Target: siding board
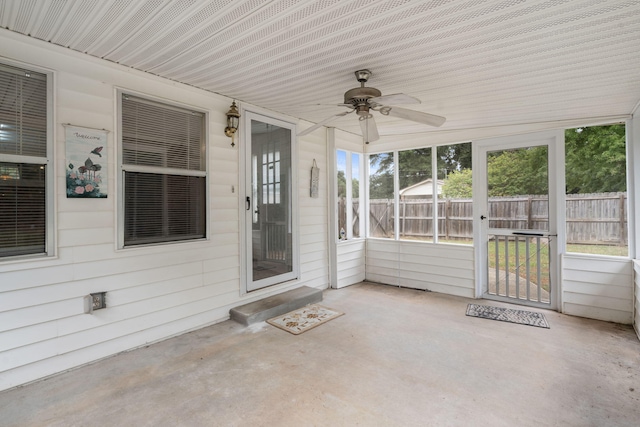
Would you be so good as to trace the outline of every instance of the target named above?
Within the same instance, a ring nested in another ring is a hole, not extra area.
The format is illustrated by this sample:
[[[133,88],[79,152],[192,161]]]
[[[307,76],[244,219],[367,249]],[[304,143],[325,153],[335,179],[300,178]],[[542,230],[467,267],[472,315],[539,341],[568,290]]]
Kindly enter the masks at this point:
[[[35,268],[28,270],[21,269],[16,271],[2,272],[2,279],[0,282],[0,303],[4,297],[3,292],[8,292],[18,290],[50,285],[58,283],[71,281],[73,279],[74,271],[72,266],[67,265],[56,266],[45,268]]]
[[[81,313],[83,309],[83,302],[78,299],[70,299],[56,302],[13,310],[0,313],[0,332],[9,331],[26,327],[42,323],[51,322],[68,316],[71,314]],[[2,335],[3,340],[5,335]]]
[[[577,293],[572,295],[571,299],[571,303],[589,307],[592,307],[602,309],[609,309],[623,312],[627,312],[630,316],[632,312],[632,308],[633,300],[629,298],[625,299],[618,298],[601,295],[591,295],[583,293]]]
[[[575,316],[589,318],[606,321],[624,324],[629,324],[631,319],[630,313],[626,311],[620,311],[611,309],[580,305],[569,302],[565,302],[564,305],[566,314],[570,314]]]
[[[473,297],[475,284],[475,273],[473,247],[438,244],[431,244],[415,242],[374,240],[369,239],[367,243],[367,253],[366,274],[367,280],[394,285],[428,290],[460,296]]]
[[[340,288],[361,282],[365,279],[365,267],[366,261],[365,252],[366,244],[363,239],[355,239],[350,241],[340,242],[336,244],[337,267],[337,280],[336,287]]]
[[[631,260],[564,255],[561,264],[563,268],[562,311],[567,314],[608,321],[630,324],[633,319],[633,266]]]

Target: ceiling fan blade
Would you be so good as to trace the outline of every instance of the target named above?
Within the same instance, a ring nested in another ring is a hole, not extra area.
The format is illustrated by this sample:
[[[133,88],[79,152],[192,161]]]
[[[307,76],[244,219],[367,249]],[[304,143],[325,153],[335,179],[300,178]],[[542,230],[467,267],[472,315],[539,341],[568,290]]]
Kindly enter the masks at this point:
[[[402,108],[398,107],[387,107],[391,109],[389,109],[387,114],[390,116],[396,117],[432,126],[438,127],[442,125],[447,119],[444,117],[422,112]]]
[[[355,110],[351,110],[351,111],[342,112],[329,117],[318,123],[302,131],[297,134],[299,136],[303,136],[308,134],[321,127],[335,119],[346,115],[350,113]]]
[[[372,115],[359,121],[362,129],[363,138],[366,144],[370,142],[376,141],[380,138],[376,124],[373,116]]]
[[[368,101],[376,104],[387,105],[410,104],[420,104],[421,102],[419,99],[402,93],[393,94],[376,97],[370,99]]]

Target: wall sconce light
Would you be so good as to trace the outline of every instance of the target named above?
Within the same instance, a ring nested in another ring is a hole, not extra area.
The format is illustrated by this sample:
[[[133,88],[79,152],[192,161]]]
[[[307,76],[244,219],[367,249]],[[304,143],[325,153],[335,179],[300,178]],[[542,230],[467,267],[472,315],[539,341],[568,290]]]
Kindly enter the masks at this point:
[[[239,126],[239,121],[240,115],[236,105],[235,100],[234,100],[229,110],[226,114],[227,118],[227,126],[225,129],[225,135],[231,138],[232,140],[231,146],[234,147],[235,143],[234,138]]]

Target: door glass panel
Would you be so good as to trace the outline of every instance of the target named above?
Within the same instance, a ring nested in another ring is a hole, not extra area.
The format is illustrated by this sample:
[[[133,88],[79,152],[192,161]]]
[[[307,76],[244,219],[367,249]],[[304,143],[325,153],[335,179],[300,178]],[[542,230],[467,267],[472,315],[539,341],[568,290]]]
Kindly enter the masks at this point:
[[[528,230],[548,230],[548,217],[549,213],[548,196],[549,189],[548,184],[547,146],[539,146],[489,152],[487,156],[488,189],[489,201],[489,228]]]
[[[256,289],[289,279],[285,274],[293,272],[292,227],[292,205],[291,190],[292,186],[291,137],[291,129],[252,119],[251,124],[251,187],[252,201],[250,205],[251,217],[252,284],[248,290]]]

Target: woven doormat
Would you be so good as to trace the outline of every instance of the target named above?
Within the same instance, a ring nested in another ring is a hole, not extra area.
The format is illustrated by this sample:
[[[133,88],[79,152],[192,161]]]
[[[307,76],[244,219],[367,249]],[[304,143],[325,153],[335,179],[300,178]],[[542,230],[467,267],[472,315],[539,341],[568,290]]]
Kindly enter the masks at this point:
[[[469,316],[520,324],[544,328],[550,328],[550,327],[543,314],[535,312],[497,307],[472,304],[468,304],[466,315]]]
[[[312,304],[307,306],[273,318],[268,320],[267,323],[296,335],[300,334],[338,317],[345,314],[316,304]]]

